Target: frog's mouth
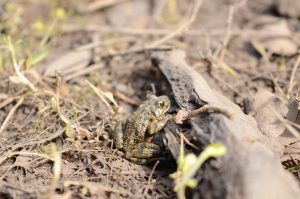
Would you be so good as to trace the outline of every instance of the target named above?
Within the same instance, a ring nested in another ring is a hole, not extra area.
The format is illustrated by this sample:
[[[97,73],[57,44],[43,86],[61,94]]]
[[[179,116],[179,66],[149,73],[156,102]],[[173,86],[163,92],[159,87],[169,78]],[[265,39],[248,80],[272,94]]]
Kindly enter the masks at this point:
[[[164,114],[166,112],[164,110],[160,109],[159,110],[158,108],[154,110],[154,113],[156,117],[158,117]]]

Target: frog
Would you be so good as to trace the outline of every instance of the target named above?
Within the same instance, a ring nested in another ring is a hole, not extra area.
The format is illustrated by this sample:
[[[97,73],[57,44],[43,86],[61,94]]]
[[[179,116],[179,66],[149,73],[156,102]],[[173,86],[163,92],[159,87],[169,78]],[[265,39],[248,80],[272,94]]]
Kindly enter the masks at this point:
[[[134,113],[129,116],[125,122],[120,122],[116,125],[113,140],[115,146],[118,150],[122,150],[126,159],[134,163],[139,164],[147,164],[153,161],[158,159],[157,157],[161,152],[161,146],[160,146],[151,142],[156,133],[160,132],[164,127],[168,121],[172,116],[166,113],[170,107],[170,101],[168,97],[164,95],[160,96],[156,96],[152,94],[147,96],[147,98],[137,109]]]

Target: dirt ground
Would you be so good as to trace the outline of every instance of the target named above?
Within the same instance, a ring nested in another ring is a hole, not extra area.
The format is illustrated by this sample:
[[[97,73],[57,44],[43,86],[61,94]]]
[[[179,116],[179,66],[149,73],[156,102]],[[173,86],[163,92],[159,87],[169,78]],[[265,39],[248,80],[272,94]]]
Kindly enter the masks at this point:
[[[111,140],[115,125],[133,113],[149,93],[172,96],[166,80],[158,69],[151,65],[151,52],[167,51],[171,49],[183,49],[186,53],[188,63],[205,78],[211,88],[221,92],[240,107],[244,113],[253,115],[259,127],[264,135],[279,140],[281,144],[280,158],[284,168],[295,175],[295,179],[299,180],[300,152],[299,134],[300,130],[300,56],[299,52],[300,38],[300,2],[291,0],[225,0],[219,1],[181,0],[84,0],[72,1],[46,0],[42,1],[24,0],[7,1],[3,0],[0,4],[1,33],[0,78],[0,198],[177,198],[173,181],[169,176],[177,170],[176,160],[169,158],[157,164],[139,165],[126,160],[123,152],[115,149]],[[178,110],[173,103],[169,112],[174,116]]]

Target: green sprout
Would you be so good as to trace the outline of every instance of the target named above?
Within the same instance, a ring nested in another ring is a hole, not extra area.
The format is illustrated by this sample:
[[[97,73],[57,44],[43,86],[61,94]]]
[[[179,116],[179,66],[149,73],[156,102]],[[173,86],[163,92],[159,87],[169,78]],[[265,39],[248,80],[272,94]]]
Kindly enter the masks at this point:
[[[15,75],[9,77],[10,81],[17,84],[22,84],[27,86],[33,91],[37,91],[37,89],[35,87],[27,78],[20,70],[19,66],[17,63],[16,57],[15,54],[15,49],[12,42],[11,37],[9,36],[4,35],[3,38],[3,40],[7,47],[10,52],[13,65],[15,71]]]
[[[26,66],[27,68],[31,68],[32,66],[37,64],[41,62],[46,59],[49,53],[49,51],[47,50],[44,51],[35,53],[36,54],[33,54],[29,57],[28,58],[26,61]]]
[[[183,144],[181,144],[180,154],[178,159],[177,161],[178,167],[177,172],[174,173],[170,176],[175,180],[175,184],[174,191],[178,193],[177,194],[179,199],[185,199],[185,191],[186,187],[195,188],[198,184],[197,180],[193,178],[193,177],[201,166],[207,159],[219,157],[225,155],[227,151],[226,147],[220,143],[214,143],[209,145],[208,145],[201,154],[197,157],[195,154],[191,153],[185,155],[183,151]]]

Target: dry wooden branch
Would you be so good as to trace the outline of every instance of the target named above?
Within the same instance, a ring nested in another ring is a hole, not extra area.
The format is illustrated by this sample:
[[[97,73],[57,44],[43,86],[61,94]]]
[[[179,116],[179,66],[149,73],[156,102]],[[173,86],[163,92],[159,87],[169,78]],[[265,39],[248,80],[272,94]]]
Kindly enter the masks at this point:
[[[171,86],[175,100],[179,106],[184,111],[191,112],[198,108],[205,105],[216,107],[227,112],[231,113],[231,119],[221,113],[206,113],[193,118],[191,135],[195,141],[195,145],[204,147],[211,142],[222,142],[227,148],[227,155],[217,160],[212,161],[205,167],[199,170],[196,177],[201,183],[191,191],[192,196],[199,198],[228,198],[232,199],[243,198],[249,199],[260,198],[299,198],[300,192],[298,185],[292,175],[285,171],[279,161],[276,155],[281,148],[278,143],[264,136],[257,127],[256,122],[252,116],[245,115],[239,107],[228,99],[210,88],[204,78],[189,66],[185,61],[185,54],[181,51],[175,51],[167,53],[153,54],[153,63],[160,69],[167,79]],[[177,131],[171,129],[173,134]]]
[[[84,26],[80,24],[67,24],[62,27],[62,31],[65,33],[70,33],[80,31],[98,32],[105,33],[109,33],[129,35],[144,36],[164,36],[169,34],[177,30],[169,29],[141,28],[129,27],[125,27],[103,26],[91,24]],[[258,37],[258,38],[267,36],[271,37],[275,37],[286,36],[286,33],[276,32],[272,32],[263,30],[251,29],[245,29],[241,30],[237,29],[233,29],[230,34],[233,36],[240,36],[244,38],[249,39],[253,37]],[[211,37],[222,37],[226,34],[226,30],[222,29],[200,30],[189,30],[185,31],[185,35],[190,36],[197,37],[205,35],[209,35]],[[292,37],[299,37],[300,33],[298,32],[294,32]]]

